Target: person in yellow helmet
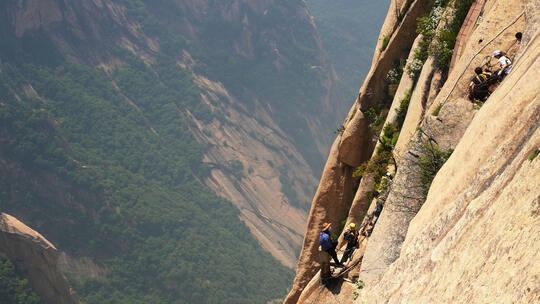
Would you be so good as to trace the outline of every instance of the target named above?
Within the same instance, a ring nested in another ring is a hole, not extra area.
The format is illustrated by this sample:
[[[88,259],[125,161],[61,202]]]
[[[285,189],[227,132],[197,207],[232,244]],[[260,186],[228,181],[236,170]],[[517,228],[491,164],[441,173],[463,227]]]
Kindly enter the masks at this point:
[[[350,223],[344,233],[344,238],[347,242],[347,246],[343,255],[341,259],[341,263],[343,263],[347,261],[352,254],[354,250],[354,249],[359,247],[358,239],[359,233],[356,229],[356,224],[354,223]]]

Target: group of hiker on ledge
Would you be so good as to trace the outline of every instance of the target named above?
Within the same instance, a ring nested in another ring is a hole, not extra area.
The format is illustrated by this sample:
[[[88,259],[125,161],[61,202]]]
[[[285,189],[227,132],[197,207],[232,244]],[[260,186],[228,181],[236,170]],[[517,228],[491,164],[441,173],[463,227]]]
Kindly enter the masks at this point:
[[[506,52],[499,50],[494,50],[492,57],[498,61],[499,66],[499,70],[492,71],[488,68],[484,69],[481,67],[475,67],[475,75],[471,80],[468,87],[468,98],[474,103],[482,103],[486,101],[489,96],[495,89],[495,85],[501,82],[510,72],[512,68],[512,61],[509,57],[514,57],[509,53],[514,53],[521,42],[522,36],[522,32],[515,33],[515,39]],[[490,61],[488,61],[483,65],[488,65]]]
[[[377,221],[382,211],[386,199],[386,195],[379,195],[376,193],[378,195],[375,208],[371,214],[366,217],[366,223],[361,230],[357,230],[356,224],[352,222],[347,225],[344,234],[344,239],[346,242],[346,247],[340,261],[338,258],[336,251],[338,241],[332,238],[332,228],[330,223],[324,223],[319,238],[319,242],[322,250],[328,253],[335,263],[335,267],[341,267],[348,268],[344,263],[348,261],[355,249],[359,248],[359,236],[369,237],[370,236]]]

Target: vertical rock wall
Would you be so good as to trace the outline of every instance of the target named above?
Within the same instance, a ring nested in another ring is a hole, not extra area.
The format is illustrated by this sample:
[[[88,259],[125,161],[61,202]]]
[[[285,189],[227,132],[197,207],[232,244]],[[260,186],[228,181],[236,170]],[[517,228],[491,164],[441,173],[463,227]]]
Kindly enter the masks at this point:
[[[352,176],[352,168],[338,160],[339,143],[339,137],[334,143],[331,150],[329,158],[324,169],[319,187],[315,195],[308,220],[308,224],[298,265],[297,272],[292,289],[284,303],[296,303],[302,291],[318,270],[318,259],[319,235],[323,222],[331,222],[334,229],[338,228],[341,220],[346,217],[348,211],[353,197],[354,183]]]
[[[361,303],[532,303],[540,300],[540,269],[535,261],[540,247],[538,213],[540,195],[537,173],[538,158],[533,158],[534,152],[540,149],[538,87],[539,66],[538,9],[540,1],[495,1],[482,2],[481,14],[471,14],[465,24],[475,24],[458,40],[459,52],[455,55],[453,68],[447,79],[429,61],[416,93],[417,113],[409,124],[410,131],[403,140],[400,134],[398,169],[386,206],[365,248],[355,253],[355,259],[364,256],[360,278],[368,282],[357,301]],[[525,35],[516,56],[514,69],[479,111],[466,98],[466,90],[475,66],[483,64],[494,49],[503,49],[518,31],[526,28]],[[419,179],[418,158],[428,137],[443,151],[455,149],[454,154],[437,175],[425,200]],[[385,52],[375,53],[376,59],[344,126],[360,111],[380,97],[376,92],[384,83],[372,78],[386,75],[380,72]],[[337,286],[317,287],[316,275],[300,298],[307,303],[316,299],[320,304],[351,299],[354,291],[346,280]],[[313,260],[305,259],[299,267],[295,284],[286,303],[295,303],[292,299],[307,281],[306,277],[317,270],[305,270],[318,264]],[[358,196],[366,193],[368,180],[362,180],[348,216],[355,221],[364,214],[369,203]],[[313,227],[308,225],[307,237],[312,239],[310,246],[317,245],[318,230],[309,234]],[[510,24],[528,5],[526,16]],[[414,134],[419,125],[425,134],[420,137]],[[371,149],[366,147],[357,154],[364,155]],[[437,106],[441,108],[438,115],[432,115]],[[492,41],[496,34],[506,26],[504,31]],[[331,155],[327,165],[334,162]],[[314,199],[312,211],[318,204]],[[301,283],[298,275],[304,276]]]
[[[540,180],[538,176],[540,162],[533,152],[540,148],[540,103],[538,82],[529,80],[540,78],[540,30],[525,32],[529,40],[511,73],[496,90],[474,118],[458,144],[452,156],[438,173],[430,189],[427,200],[420,211],[411,222],[400,256],[391,266],[361,292],[358,303],[535,303],[540,302],[540,268],[538,263],[540,243]],[[538,11],[530,10],[527,22],[538,22]]]
[[[409,228],[409,223],[415,216],[424,200],[422,185],[420,181],[421,168],[418,157],[423,155],[427,141],[432,141],[442,152],[455,148],[476,113],[471,103],[466,98],[466,87],[472,77],[474,66],[470,67],[466,65],[478,47],[475,43],[471,43],[466,46],[461,57],[458,56],[456,66],[430,108],[426,108],[430,91],[430,83],[436,70],[433,57],[429,57],[423,68],[416,88],[413,94],[404,125],[396,146],[396,152],[400,157],[397,174],[385,208],[367,246],[359,278],[366,282],[370,282],[400,256],[401,246]],[[484,43],[502,28],[506,24],[512,20],[524,7],[523,2],[518,1],[510,8],[506,8],[507,2],[492,2],[492,8],[485,13],[483,22],[475,30],[476,36],[480,33],[485,36]],[[459,83],[437,116],[433,115],[434,110],[442,103],[451,90],[455,82]],[[498,48],[497,44],[501,45],[506,38],[502,37],[494,42],[493,48]],[[422,137],[414,136],[419,125],[423,131]],[[484,53],[488,56],[491,52],[491,48]],[[469,40],[475,42],[475,34]],[[522,21],[515,26],[524,26]],[[465,70],[466,76],[459,76]]]
[[[17,269],[28,282],[31,287],[45,304],[75,304],[79,303],[76,297],[73,293],[66,279],[57,267],[58,252],[55,247],[51,243],[38,233],[8,214],[2,213],[0,216],[0,251],[6,254],[10,260],[14,263]]]
[[[302,291],[319,269],[317,259],[318,237],[323,222],[331,222],[335,227],[346,218],[355,194],[356,184],[352,177],[353,169],[371,156],[375,143],[362,111],[383,101],[386,76],[395,61],[408,54],[416,36],[416,25],[417,19],[430,9],[430,0],[415,0],[411,6],[404,18],[398,24],[395,10],[390,9],[380,34],[380,40],[389,35],[391,37],[385,50],[381,52],[380,44],[376,47],[375,55],[378,59],[374,61],[370,71],[348,116],[343,125],[345,130],[336,140],[333,145],[329,156],[316,194],[313,200],[303,245],[293,286],[284,303],[296,303]],[[391,5],[396,5],[394,0]]]

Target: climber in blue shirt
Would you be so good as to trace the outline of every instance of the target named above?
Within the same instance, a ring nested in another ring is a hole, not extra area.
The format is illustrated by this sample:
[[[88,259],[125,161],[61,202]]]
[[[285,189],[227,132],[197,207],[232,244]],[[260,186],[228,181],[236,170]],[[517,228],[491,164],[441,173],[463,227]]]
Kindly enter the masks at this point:
[[[330,234],[331,232],[331,224],[329,223],[324,223],[323,226],[322,230],[319,237],[319,241],[322,248],[325,251],[332,257],[335,262],[337,266],[341,267],[345,267],[344,266],[339,260],[336,253],[335,248],[337,244],[337,242],[333,241]]]

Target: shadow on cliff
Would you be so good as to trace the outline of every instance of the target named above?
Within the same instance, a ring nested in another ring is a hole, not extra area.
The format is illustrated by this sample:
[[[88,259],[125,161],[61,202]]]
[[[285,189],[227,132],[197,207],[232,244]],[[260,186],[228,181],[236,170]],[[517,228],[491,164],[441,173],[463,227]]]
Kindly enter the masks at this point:
[[[336,295],[340,293],[344,280],[344,279],[340,277],[341,278],[330,278],[326,279],[324,284],[323,285],[325,288],[329,290],[332,294]]]

